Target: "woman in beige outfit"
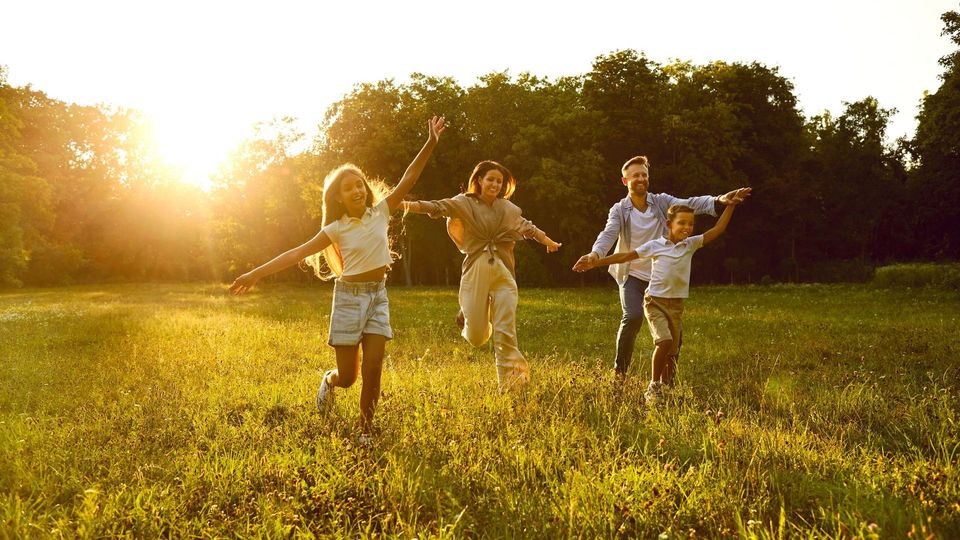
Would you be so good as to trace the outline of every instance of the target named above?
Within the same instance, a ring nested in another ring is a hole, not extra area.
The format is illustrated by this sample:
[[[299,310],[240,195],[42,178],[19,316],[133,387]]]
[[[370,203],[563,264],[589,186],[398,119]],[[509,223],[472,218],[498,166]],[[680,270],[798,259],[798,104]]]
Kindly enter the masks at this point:
[[[530,381],[530,371],[528,363],[518,348],[516,332],[516,315],[518,292],[515,276],[514,244],[519,239],[530,238],[546,246],[548,253],[556,252],[561,245],[551,239],[531,222],[522,217],[520,208],[508,200],[515,190],[516,182],[509,170],[495,161],[481,161],[473,171],[465,193],[443,200],[406,202],[406,211],[447,218],[447,231],[459,250],[466,255],[462,267],[459,301],[464,323],[461,335],[474,346],[482,346],[493,336],[499,388],[502,392],[524,385]]]

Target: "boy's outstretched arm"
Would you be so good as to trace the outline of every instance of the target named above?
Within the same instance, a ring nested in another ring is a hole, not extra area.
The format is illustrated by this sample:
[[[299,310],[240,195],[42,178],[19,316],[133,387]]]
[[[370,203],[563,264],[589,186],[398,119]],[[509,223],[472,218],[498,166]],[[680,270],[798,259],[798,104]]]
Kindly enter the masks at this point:
[[[704,245],[708,244],[720,236],[725,231],[728,224],[732,217],[735,207],[739,202],[727,204],[715,225],[703,234],[703,243]]]
[[[574,265],[573,270],[579,272],[583,272],[596,267],[624,263],[640,258],[638,254],[635,250],[624,252],[596,259],[582,258]]]
[[[428,122],[428,138],[421,150],[407,168],[397,185],[386,198],[390,213],[395,210],[409,191],[413,188],[424,168],[445,127],[445,118],[434,116]]]

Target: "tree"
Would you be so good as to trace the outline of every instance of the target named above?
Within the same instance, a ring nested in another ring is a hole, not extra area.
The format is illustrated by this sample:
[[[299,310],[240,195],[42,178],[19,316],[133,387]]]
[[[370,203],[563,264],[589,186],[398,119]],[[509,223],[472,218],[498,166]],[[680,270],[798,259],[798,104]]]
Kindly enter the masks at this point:
[[[25,91],[7,85],[5,68],[0,67],[0,285],[21,286],[26,268],[34,254],[33,247],[39,243],[53,219],[50,203],[50,187],[37,173],[37,165],[21,148],[22,132],[24,125],[20,108]]]
[[[924,96],[918,119],[918,125],[911,149],[918,166],[911,173],[909,183],[912,205],[911,211],[916,215],[914,242],[919,256],[955,259],[960,256],[960,48],[939,61],[945,70],[940,77],[942,84],[936,92]],[[960,12],[950,11],[943,14],[944,29],[941,35],[948,36],[955,46],[960,47]]]
[[[254,135],[240,145],[224,168],[215,177],[214,182],[211,236],[212,265],[216,276],[220,278],[234,276],[266,261],[280,253],[307,240],[320,229],[319,216],[309,211],[305,195],[309,193],[305,176],[310,163],[306,156],[291,155],[291,149],[299,144],[304,135],[294,128],[294,119],[287,117],[256,125]],[[310,279],[305,271],[288,270],[272,279]]]
[[[587,107],[602,114],[604,118],[602,140],[600,151],[615,175],[621,164],[631,157],[640,153],[650,156],[654,163],[662,162],[666,155],[663,134],[666,115],[669,80],[659,65],[633,50],[621,50],[596,58],[591,70],[584,78],[583,95]],[[619,197],[608,197],[609,204]]]

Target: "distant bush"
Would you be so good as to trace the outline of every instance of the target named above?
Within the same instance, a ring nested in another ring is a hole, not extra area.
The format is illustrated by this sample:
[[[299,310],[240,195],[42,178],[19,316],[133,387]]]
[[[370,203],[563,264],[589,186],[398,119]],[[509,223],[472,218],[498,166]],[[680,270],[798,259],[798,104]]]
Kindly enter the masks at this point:
[[[881,287],[929,287],[954,290],[960,290],[960,263],[917,263],[913,264],[900,264],[881,267],[876,269],[872,284]]]

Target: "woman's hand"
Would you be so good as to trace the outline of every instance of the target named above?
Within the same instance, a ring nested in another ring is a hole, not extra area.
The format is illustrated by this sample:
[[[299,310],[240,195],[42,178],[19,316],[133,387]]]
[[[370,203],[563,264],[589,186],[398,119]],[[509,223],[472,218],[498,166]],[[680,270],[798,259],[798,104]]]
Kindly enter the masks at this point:
[[[253,272],[248,272],[236,278],[229,288],[230,292],[235,295],[239,295],[246,292],[256,284],[259,279],[251,274]]]
[[[545,237],[543,243],[546,247],[547,253],[553,253],[557,251],[562,245],[562,243],[558,243],[554,241],[548,237]]]

